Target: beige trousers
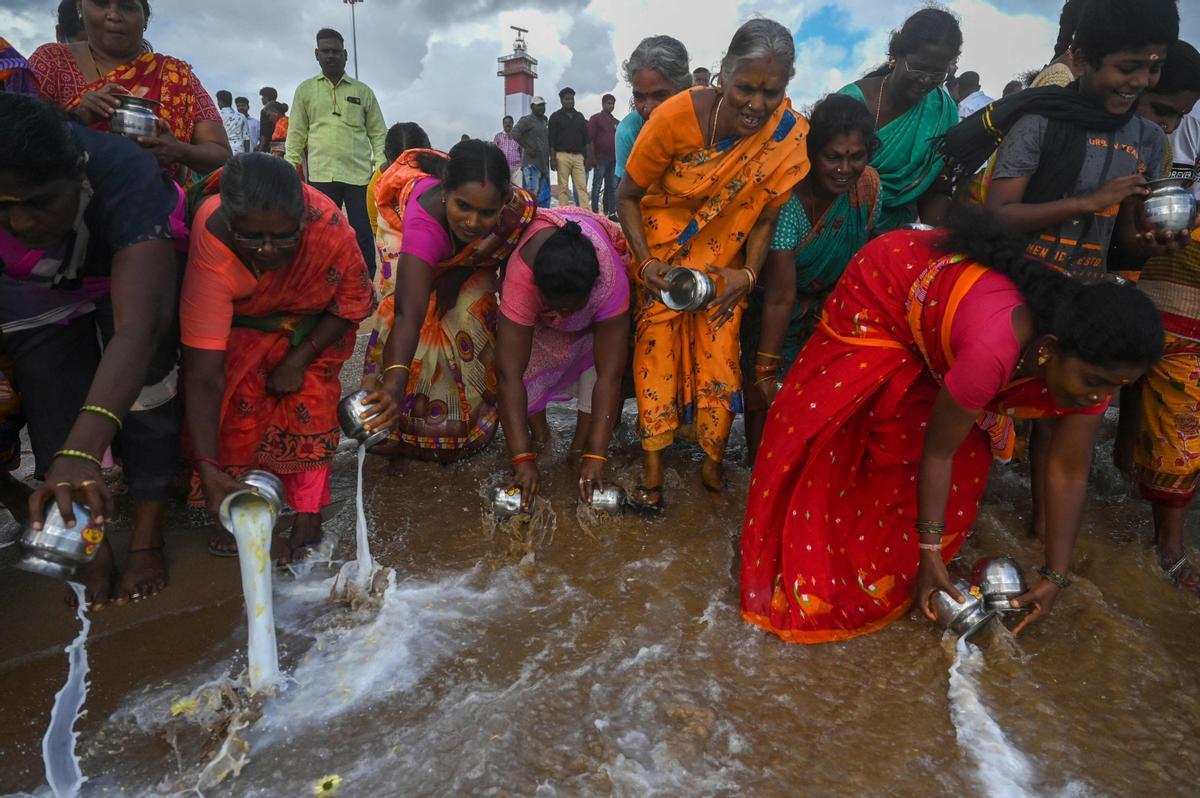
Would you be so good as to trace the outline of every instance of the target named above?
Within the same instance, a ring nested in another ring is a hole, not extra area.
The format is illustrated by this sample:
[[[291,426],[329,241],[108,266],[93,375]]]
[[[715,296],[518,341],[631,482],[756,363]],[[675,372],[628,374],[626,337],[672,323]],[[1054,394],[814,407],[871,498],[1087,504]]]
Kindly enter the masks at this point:
[[[586,205],[587,191],[587,179],[584,154],[556,152],[557,186],[558,205],[565,206],[573,204],[568,178],[574,182],[575,189]]]

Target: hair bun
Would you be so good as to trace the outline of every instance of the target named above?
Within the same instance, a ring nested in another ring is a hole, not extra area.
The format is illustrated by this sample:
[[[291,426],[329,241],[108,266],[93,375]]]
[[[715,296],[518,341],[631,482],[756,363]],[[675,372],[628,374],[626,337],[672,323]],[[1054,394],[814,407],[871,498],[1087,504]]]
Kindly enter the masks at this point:
[[[582,237],[583,233],[581,225],[575,221],[567,221],[561,229],[571,235],[577,237]]]

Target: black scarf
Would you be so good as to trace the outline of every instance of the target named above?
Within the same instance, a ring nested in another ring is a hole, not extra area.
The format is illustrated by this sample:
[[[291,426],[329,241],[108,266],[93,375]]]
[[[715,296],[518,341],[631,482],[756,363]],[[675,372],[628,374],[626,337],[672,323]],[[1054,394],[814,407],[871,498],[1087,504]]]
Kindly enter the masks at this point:
[[[938,145],[945,156],[955,179],[967,179],[976,172],[991,155],[1018,120],[1029,113],[1046,117],[1048,121],[1042,143],[1037,171],[1031,178],[1023,199],[1027,204],[1058,200],[1071,194],[1082,169],[1087,147],[1086,131],[1115,131],[1129,122],[1136,112],[1136,102],[1125,114],[1115,115],[1080,94],[1076,83],[1066,87],[1050,87],[1027,89],[992,103],[961,122],[938,140]]]

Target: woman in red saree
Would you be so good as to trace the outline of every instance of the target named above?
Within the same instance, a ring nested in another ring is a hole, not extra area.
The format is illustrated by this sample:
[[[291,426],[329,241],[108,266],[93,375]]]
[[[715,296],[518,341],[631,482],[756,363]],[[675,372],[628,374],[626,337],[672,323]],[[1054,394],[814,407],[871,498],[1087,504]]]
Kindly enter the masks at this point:
[[[206,199],[195,216],[181,305],[188,421],[199,482],[210,509],[215,511],[228,492],[240,488],[234,477],[251,468],[264,468],[277,474],[284,483],[287,503],[298,512],[284,560],[298,559],[304,548],[321,540],[320,511],[329,501],[331,462],[340,438],[335,412],[341,391],[338,376],[343,363],[353,352],[357,326],[375,307],[366,266],[345,217],[323,194],[303,184],[290,164],[262,152],[235,156],[210,183],[220,186],[220,196]],[[231,536],[221,530],[210,542],[210,551],[220,556],[237,553]]]
[[[131,94],[159,102],[160,134],[138,140],[157,157],[161,166],[185,189],[197,178],[221,166],[230,155],[230,149],[219,114],[210,97],[187,63],[173,57],[148,51],[142,37],[150,16],[149,0],[79,0],[81,20],[87,37],[86,41],[63,44],[50,42],[36,49],[29,59],[40,96],[76,115],[85,124],[100,130],[109,130],[111,116],[119,104],[114,95]]]
[[[898,231],[873,240],[856,255],[824,307],[820,324],[799,356],[772,407],[752,476],[742,543],[741,595],[743,618],[791,642],[814,643],[847,639],[880,629],[905,613],[914,599],[930,618],[929,597],[939,588],[957,596],[945,567],[973,525],[994,454],[1003,460],[1012,454],[1012,417],[1059,416],[1050,452],[1048,527],[1042,580],[1015,603],[1035,607],[1026,622],[1049,612],[1067,572],[1082,512],[1095,431],[1111,393],[1138,377],[1162,355],[1163,333],[1151,302],[1131,285],[1085,284],[1023,258],[1022,244],[984,212],[956,209],[951,232]]]

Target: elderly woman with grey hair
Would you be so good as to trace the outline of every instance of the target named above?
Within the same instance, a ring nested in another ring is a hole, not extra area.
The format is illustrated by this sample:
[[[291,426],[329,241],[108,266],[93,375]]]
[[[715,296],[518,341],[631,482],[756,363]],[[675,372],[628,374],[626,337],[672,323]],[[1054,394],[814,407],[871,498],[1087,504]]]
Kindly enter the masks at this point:
[[[227,495],[240,487],[235,477],[256,467],[275,472],[284,484],[287,501],[297,513],[289,540],[279,545],[281,561],[294,561],[321,539],[321,508],[330,502],[330,466],[340,438],[335,409],[340,397],[339,371],[354,349],[356,328],[374,309],[374,296],[363,257],[345,217],[324,194],[303,183],[291,165],[264,152],[234,156],[209,185],[220,191],[200,204],[194,220],[180,313],[187,396],[186,412],[197,472],[192,484],[197,502],[201,488],[209,509],[215,512]],[[230,534],[219,529],[208,542],[211,554],[236,557],[236,545]]]
[[[633,111],[623,118],[617,128],[615,141],[616,157],[615,174],[618,179],[623,178],[626,161],[645,122],[656,107],[672,96],[690,87],[693,81],[689,66],[689,57],[685,46],[675,38],[663,35],[644,38],[623,65],[623,75],[633,94]]]
[[[705,487],[714,492],[722,490],[721,463],[734,415],[742,409],[739,331],[747,294],[754,289],[768,251],[774,223],[796,184],[807,175],[806,121],[793,111],[785,89],[794,72],[794,45],[788,28],[765,18],[746,22],[731,39],[716,87],[695,87],[666,100],[654,110],[631,152],[618,195],[619,216],[633,258],[632,276],[639,287],[633,371],[644,460],[644,483],[631,499],[642,508],[662,509],[663,453],[677,433],[691,428],[706,456],[700,476]],[[714,283],[714,296],[705,307],[676,311],[662,303],[660,291],[669,286],[665,276],[674,268],[700,272]]]

